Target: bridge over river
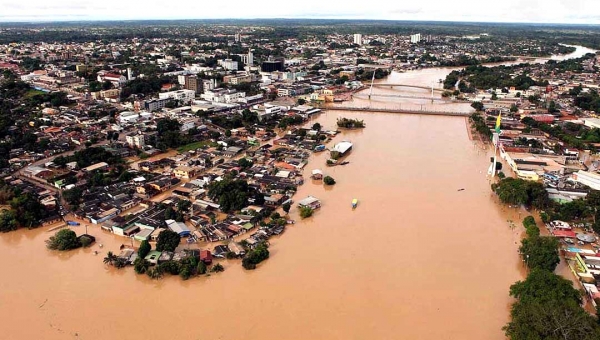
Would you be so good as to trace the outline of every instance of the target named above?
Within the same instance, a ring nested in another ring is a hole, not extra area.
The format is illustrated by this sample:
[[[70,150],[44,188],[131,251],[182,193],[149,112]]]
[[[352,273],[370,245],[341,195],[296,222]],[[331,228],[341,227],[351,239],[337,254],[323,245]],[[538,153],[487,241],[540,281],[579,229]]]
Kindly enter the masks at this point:
[[[364,107],[340,106],[326,106],[321,108],[324,110],[337,111],[352,111],[367,112],[392,113],[409,114],[430,115],[449,116],[453,116],[466,117],[471,115],[471,112],[463,111],[449,111],[421,109],[417,110],[413,109],[394,108],[390,108]]]

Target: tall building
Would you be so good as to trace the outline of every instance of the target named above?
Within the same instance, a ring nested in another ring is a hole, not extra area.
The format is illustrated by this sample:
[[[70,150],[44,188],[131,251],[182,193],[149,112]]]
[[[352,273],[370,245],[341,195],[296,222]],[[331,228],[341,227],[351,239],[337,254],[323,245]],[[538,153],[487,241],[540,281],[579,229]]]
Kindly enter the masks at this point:
[[[188,90],[192,90],[197,94],[201,93],[202,91],[202,80],[200,79],[195,75],[189,75],[185,76],[184,84],[184,88]]]
[[[204,79],[206,80],[202,80],[202,88],[203,92],[217,88],[217,80],[215,79]]]
[[[421,35],[420,33],[418,34],[410,35],[410,42],[415,44],[420,42],[421,40]]]
[[[224,69],[232,71],[233,70],[237,71],[238,69],[238,62],[230,59],[226,59],[224,60],[218,60],[218,64],[224,68]]]
[[[283,71],[284,69],[284,61],[282,60],[276,60],[272,61],[264,61],[261,66],[261,71],[264,72],[268,72]]]
[[[358,45],[362,45],[362,34],[354,34],[354,44]]]
[[[235,36],[235,42],[241,42],[241,33],[236,33]]]
[[[241,58],[242,58],[242,62],[248,66],[253,66],[253,54],[252,50],[248,50],[250,51],[245,55],[242,55]]]
[[[130,134],[126,136],[126,140],[130,147],[133,148],[143,148],[145,145],[145,140],[144,135],[138,134]]]

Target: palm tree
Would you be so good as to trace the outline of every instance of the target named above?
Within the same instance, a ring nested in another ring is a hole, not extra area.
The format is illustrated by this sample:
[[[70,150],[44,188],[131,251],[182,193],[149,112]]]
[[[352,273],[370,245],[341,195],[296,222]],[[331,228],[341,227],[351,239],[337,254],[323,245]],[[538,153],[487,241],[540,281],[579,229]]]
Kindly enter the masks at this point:
[[[109,251],[103,261],[105,263],[103,264],[108,264],[113,265],[118,258],[116,258],[118,257],[111,252],[113,251]]]

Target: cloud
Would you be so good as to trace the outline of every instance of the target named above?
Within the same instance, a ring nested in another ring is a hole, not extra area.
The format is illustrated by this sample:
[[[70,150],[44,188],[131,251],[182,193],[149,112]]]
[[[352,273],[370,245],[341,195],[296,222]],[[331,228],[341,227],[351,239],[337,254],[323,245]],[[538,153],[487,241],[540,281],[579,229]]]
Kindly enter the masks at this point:
[[[264,0],[230,0],[226,2],[210,2],[198,0],[180,0],[174,6],[161,0],[146,0],[141,4],[132,1],[114,0],[105,0],[101,2],[88,0],[54,0],[50,2],[46,0],[31,0],[24,2],[0,0],[0,21],[53,20],[67,20],[72,17],[81,20],[160,19],[270,18],[315,18],[360,19],[417,20],[446,21],[564,23],[577,23],[600,24],[600,0],[507,0],[488,2],[469,0],[454,1],[428,0],[420,0],[416,2],[393,3],[389,0],[371,0],[364,2],[345,2],[341,4],[335,1],[305,0],[291,4]]]

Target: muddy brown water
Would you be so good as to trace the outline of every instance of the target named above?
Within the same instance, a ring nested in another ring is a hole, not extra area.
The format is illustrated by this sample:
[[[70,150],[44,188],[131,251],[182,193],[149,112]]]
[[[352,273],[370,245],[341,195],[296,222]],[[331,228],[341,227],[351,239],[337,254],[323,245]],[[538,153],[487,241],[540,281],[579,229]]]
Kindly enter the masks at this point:
[[[150,335],[156,338],[205,339],[356,339],[379,338],[460,339],[504,339],[501,328],[506,322],[511,301],[507,293],[510,284],[522,277],[522,266],[517,255],[518,231],[508,228],[509,213],[494,202],[485,173],[490,158],[468,139],[464,118],[390,114],[347,113],[336,111],[321,115],[318,120],[326,128],[334,128],[336,118],[341,115],[365,120],[367,129],[342,132],[333,142],[349,139],[355,144],[346,166],[325,167],[326,153],[315,154],[306,170],[306,176],[315,168],[320,168],[339,182],[329,189],[309,181],[299,189],[295,201],[312,194],[323,201],[323,207],[311,218],[289,227],[285,233],[272,241],[272,257],[255,271],[245,272],[237,261],[224,261],[226,272],[184,282],[174,277],[155,282],[134,274],[133,269],[117,270],[103,266],[102,255],[129,241],[93,228],[89,231],[105,246],[59,254],[44,249],[44,240],[51,234],[43,230],[23,231],[0,235],[0,266],[4,273],[0,285],[0,329],[5,339],[72,339],[105,339],[111,337],[142,339]],[[359,207],[353,211],[350,204],[353,198],[359,199]],[[92,250],[99,250],[102,254],[94,257]],[[299,219],[295,207],[292,216]]]
[[[517,253],[520,230],[509,228],[509,220],[519,221],[524,214],[499,205],[491,194],[486,174],[490,153],[469,140],[464,118],[392,114],[376,114],[333,111],[316,118],[327,129],[334,129],[338,116],[364,119],[367,129],[344,131],[333,143],[346,139],[354,143],[347,166],[325,167],[326,153],[315,154],[305,170],[307,179],[312,169],[319,168],[336,179],[337,185],[327,188],[310,180],[300,188],[295,201],[311,194],[321,199],[324,206],[311,218],[300,222],[295,207],[291,216],[299,221],[271,243],[271,258],[254,271],[244,271],[238,261],[222,261],[226,272],[183,282],[178,277],[155,281],[135,274],[132,268],[118,270],[103,265],[102,258],[108,250],[117,251],[120,245],[130,241],[92,227],[88,231],[99,239],[92,248],[60,254],[46,250],[43,242],[52,234],[43,229],[0,234],[0,338],[9,339],[213,339],[505,339],[501,328],[507,321],[511,300],[508,294],[509,286],[525,274]],[[447,68],[391,75],[391,81],[430,84],[445,76]],[[428,102],[403,99],[401,105],[422,105]],[[465,104],[438,104],[462,110]],[[359,199],[358,209],[351,210],[352,198]]]

